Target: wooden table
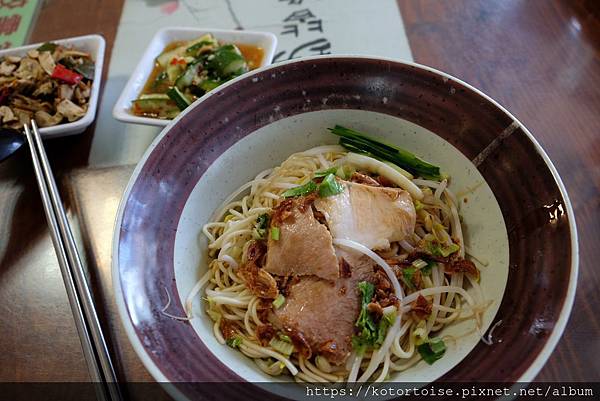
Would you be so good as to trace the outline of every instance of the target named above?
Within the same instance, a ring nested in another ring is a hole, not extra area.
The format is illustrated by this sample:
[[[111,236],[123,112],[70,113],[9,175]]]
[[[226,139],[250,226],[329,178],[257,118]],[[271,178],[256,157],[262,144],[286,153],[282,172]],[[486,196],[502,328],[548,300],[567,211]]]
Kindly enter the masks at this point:
[[[580,273],[576,302],[565,334],[537,379],[546,381],[597,381],[600,370],[600,320],[595,312],[600,302],[600,270],[597,265],[600,254],[600,8],[591,1],[527,1],[455,0],[443,2],[435,0],[398,0],[415,60],[450,73],[480,88],[510,110],[534,133],[556,165],[569,192],[576,213],[580,243]],[[0,381],[88,381],[88,376],[46,223],[28,154],[22,151],[0,165]],[[94,127],[83,135],[48,141],[47,148],[67,208],[78,233],[95,294],[121,379],[132,381],[152,381],[130,346],[116,314],[110,275],[110,245],[114,218],[118,202],[133,166],[122,166],[99,169],[87,166]],[[114,40],[123,0],[87,1],[51,0],[45,2],[30,40],[35,42],[96,32],[103,34],[107,41],[107,60]]]

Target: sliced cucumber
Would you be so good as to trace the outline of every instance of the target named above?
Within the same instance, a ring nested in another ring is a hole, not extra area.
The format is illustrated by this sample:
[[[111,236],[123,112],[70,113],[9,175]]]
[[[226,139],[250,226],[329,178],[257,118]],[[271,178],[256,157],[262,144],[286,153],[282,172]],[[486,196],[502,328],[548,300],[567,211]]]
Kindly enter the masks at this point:
[[[167,94],[171,100],[172,99],[180,110],[183,110],[191,104],[191,101],[176,87],[172,87],[167,93]]]
[[[138,98],[137,100],[168,100],[170,99],[168,95],[163,93],[152,93],[148,94],[141,94]]]
[[[166,82],[168,78],[168,74],[164,71],[159,74],[156,77],[152,85],[152,88],[155,89],[160,86],[166,83]]]
[[[186,54],[197,57],[202,53],[206,51],[212,50],[216,47],[218,47],[218,43],[216,39],[210,35],[210,39],[204,40],[194,44],[190,46],[186,49]],[[204,35],[207,36],[209,35]]]
[[[179,47],[175,49],[167,52],[165,52],[158,56],[156,60],[159,65],[164,68],[165,68],[169,65],[171,60],[175,57],[177,57],[182,56],[185,51],[183,48],[183,52],[182,52],[178,50],[182,47]]]
[[[200,83],[199,87],[206,92],[208,92],[214,89],[219,86],[223,82],[216,80],[206,79]]]
[[[166,71],[169,82],[173,83],[182,73],[184,70],[184,66],[180,64],[171,64],[169,63],[166,68]]]
[[[175,85],[178,89],[182,90],[192,84],[192,82],[198,71],[199,65],[199,61],[196,61],[190,64],[189,64],[185,71],[175,80]]]
[[[239,55],[241,55],[242,54],[238,47],[233,44],[225,44],[219,48],[220,51],[229,52],[233,52]]]
[[[172,50],[167,51],[162,53],[157,57],[156,61],[164,68],[168,66],[172,58],[177,57],[182,57],[186,54],[186,50],[196,44],[205,41],[215,41],[214,37],[210,34],[206,34],[197,39],[190,41],[186,42],[182,45]]]
[[[170,119],[175,117],[179,114],[180,110],[177,106],[174,101],[170,99],[167,95],[159,94],[151,94],[149,95],[141,95],[139,99],[136,99],[133,103],[134,105],[133,110],[135,114],[148,115],[163,118]]]
[[[213,57],[208,60],[208,68],[213,70],[219,77],[224,78],[234,75],[238,75],[249,70],[246,62],[238,48],[234,45],[228,44],[220,47],[214,52]]]
[[[232,61],[232,62],[227,65],[223,71],[224,76],[237,76],[243,74],[243,73],[248,71],[248,68],[246,62],[242,57],[241,59]]]

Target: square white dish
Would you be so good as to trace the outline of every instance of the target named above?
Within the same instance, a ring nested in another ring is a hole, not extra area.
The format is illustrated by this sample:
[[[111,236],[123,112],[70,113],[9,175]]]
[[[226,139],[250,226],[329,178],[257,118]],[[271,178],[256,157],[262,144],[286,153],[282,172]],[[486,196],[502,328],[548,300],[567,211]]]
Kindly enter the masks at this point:
[[[95,64],[94,78],[87,112],[82,118],[76,121],[38,129],[41,135],[44,139],[77,134],[81,133],[94,121],[95,117],[100,89],[105,49],[105,41],[103,37],[94,33],[93,35],[89,35],[49,41],[51,42],[67,46],[90,53]],[[27,51],[35,49],[44,43],[38,43],[30,45],[14,48],[4,50],[0,50],[0,57],[25,55]]]
[[[138,97],[154,68],[154,60],[165,48],[170,43],[181,40],[191,40],[211,32],[219,42],[230,43],[237,43],[258,46],[264,49],[264,57],[259,67],[270,65],[272,61],[278,40],[274,34],[267,32],[262,32],[231,30],[190,28],[167,27],[160,30],[155,34],[124,88],[113,109],[113,118],[123,122],[157,126],[167,126],[171,120],[136,116],[131,111],[132,101]]]

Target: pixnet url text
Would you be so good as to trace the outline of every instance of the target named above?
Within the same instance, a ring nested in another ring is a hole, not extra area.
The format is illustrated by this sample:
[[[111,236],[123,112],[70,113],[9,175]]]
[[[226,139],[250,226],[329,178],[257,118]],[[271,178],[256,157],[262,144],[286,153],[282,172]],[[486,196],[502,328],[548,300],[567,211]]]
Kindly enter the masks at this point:
[[[349,397],[369,399],[374,398],[383,398],[408,396],[415,397],[459,397],[463,399],[474,397],[545,397],[549,398],[560,397],[595,397],[593,388],[558,385],[507,387],[491,387],[467,386],[459,388],[455,387],[428,386],[422,387],[405,387],[364,384],[345,388],[319,387],[306,387],[306,397],[324,397],[332,399],[339,397]]]

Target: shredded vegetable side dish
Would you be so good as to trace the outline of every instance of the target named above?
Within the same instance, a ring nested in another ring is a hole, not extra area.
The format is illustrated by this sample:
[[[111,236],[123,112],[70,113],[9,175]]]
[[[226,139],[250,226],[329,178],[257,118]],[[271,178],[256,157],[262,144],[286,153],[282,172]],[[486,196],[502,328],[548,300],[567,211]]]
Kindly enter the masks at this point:
[[[432,365],[445,355],[450,340],[441,329],[460,321],[472,320],[480,332],[482,315],[488,305],[479,285],[480,269],[466,254],[458,202],[448,187],[450,179],[440,168],[403,149],[345,127],[337,126],[330,131],[339,137],[339,145],[322,146],[293,154],[280,165],[262,172],[229,196],[213,220],[202,228],[208,242],[209,269],[189,294],[186,304],[189,319],[193,300],[201,295],[204,309],[214,324],[214,334],[219,342],[235,349],[254,360],[258,368],[272,376],[287,375],[300,382],[350,382],[381,381],[422,361]]]
[[[133,101],[132,110],[135,115],[163,119],[173,119],[196,99],[227,81],[259,66],[265,53],[262,48],[248,45],[219,43],[210,33],[194,40],[171,43],[155,60],[154,69],[142,92],[137,99]]]
[[[47,127],[78,120],[86,114],[90,97],[95,66],[90,54],[76,49],[49,42],[34,50],[29,50],[25,56],[7,56],[0,59],[0,119],[2,127],[19,129],[33,118],[40,127]]]

